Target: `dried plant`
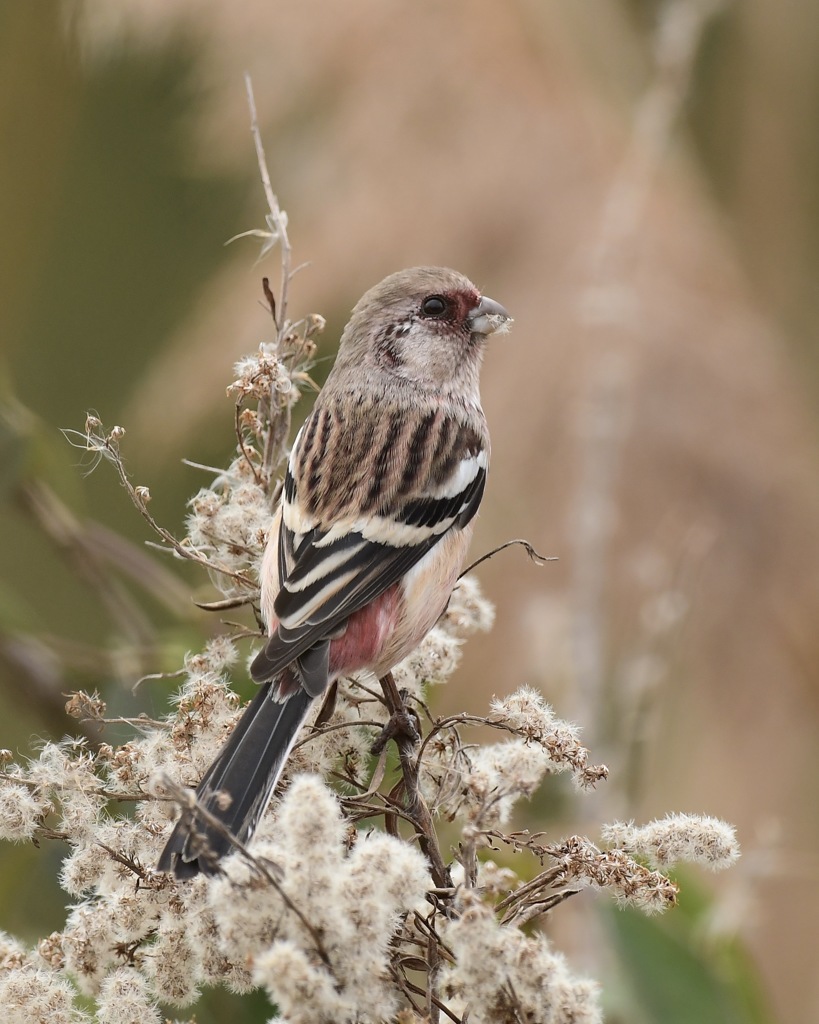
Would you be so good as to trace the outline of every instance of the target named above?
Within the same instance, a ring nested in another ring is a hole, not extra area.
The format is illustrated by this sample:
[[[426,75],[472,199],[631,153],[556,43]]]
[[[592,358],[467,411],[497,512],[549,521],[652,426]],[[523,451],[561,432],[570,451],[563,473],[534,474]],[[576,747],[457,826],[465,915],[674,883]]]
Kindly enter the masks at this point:
[[[644,826],[618,822],[603,828],[601,842],[578,836],[555,840],[509,828],[512,809],[551,773],[566,772],[582,791],[606,780],[607,767],[593,764],[576,727],[560,720],[537,692],[525,688],[493,701],[486,713],[435,717],[424,702],[428,686],[445,682],[457,666],[461,645],[474,632],[491,628],[494,612],[471,575],[465,575],[437,626],[414,653],[382,681],[363,676],[339,681],[303,732],[276,796],[248,849],[237,842],[220,875],[179,883],[152,870],[176,814],[204,814],[190,794],[241,712],[229,679],[240,660],[239,643],[255,632],[240,627],[185,658],[174,712],[161,721],[134,718],[135,735],[125,744],[49,743],[28,764],[0,754],[0,837],[19,843],[59,838],[68,844],[59,882],[72,900],[64,928],[29,948],[0,933],[0,1001],[8,1021],[143,1023],[162,1021],[162,1007],[187,1008],[206,986],[221,985],[240,993],[262,986],[286,1022],[430,1021],[577,1024],[602,1020],[596,983],[576,976],[534,923],[584,888],[605,890],[619,903],[657,914],[674,905],[678,888],[662,871],[682,859],[722,869],[739,856],[733,829],[714,819],[679,814]],[[266,242],[280,245],[283,267],[277,302],[264,281],[276,337],[237,365],[227,393],[235,398],[236,456],[190,503],[186,537],[179,541],[153,519],[147,489],[131,482],[121,456],[122,428],[107,431],[94,415],[74,441],[113,466],[131,499],[166,551],[205,567],[221,598],[207,607],[218,610],[258,601],[258,570],[280,483],[292,408],[307,386],[321,317],[288,321],[287,288],[292,275],[286,218],[269,186],[258,134],[254,130],[270,210]],[[106,706],[97,694],[76,693],[67,708],[79,721],[106,724]],[[500,734],[497,743],[466,742],[475,725]],[[493,851],[519,853],[516,871],[491,858]]]

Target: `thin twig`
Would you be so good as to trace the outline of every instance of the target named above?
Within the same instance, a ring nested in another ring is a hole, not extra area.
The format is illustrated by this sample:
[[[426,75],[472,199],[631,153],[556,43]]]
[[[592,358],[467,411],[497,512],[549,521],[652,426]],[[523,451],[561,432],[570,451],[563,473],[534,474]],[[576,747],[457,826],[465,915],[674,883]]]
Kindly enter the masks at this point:
[[[490,559],[507,548],[517,545],[523,546],[530,559],[536,564],[541,565],[551,561],[558,561],[557,556],[545,556],[538,553],[531,543],[523,539],[518,538],[506,542],[498,546],[481,556],[466,567],[459,575],[459,579],[465,576],[485,561]]]
[[[260,131],[251,76],[247,72],[244,77],[251,120],[250,130],[253,137],[259,170],[264,192],[270,212],[269,223],[274,235],[273,241],[279,244],[281,255],[281,276],[279,310],[276,318],[275,303],[271,307],[278,330],[278,341],[280,346],[284,339],[288,329],[287,314],[288,292],[290,277],[291,249],[287,232],[287,217],[280,207],[277,197],[273,191]]]
[[[416,926],[426,933],[430,937],[434,939],[438,946],[439,950],[452,965],[456,962],[454,953],[450,947],[444,942],[440,935],[428,919],[424,918],[416,909],[413,914]],[[450,900],[455,891],[454,889],[444,891],[431,889],[441,895],[442,891]]]
[[[402,991],[405,997],[412,1007],[419,1019],[423,1019],[424,1009],[413,997],[413,990],[410,989],[409,984],[403,973],[397,965],[390,964],[390,972],[393,979]],[[424,993],[416,988],[416,992]]]
[[[107,852],[111,856],[114,861],[126,867],[142,881],[145,882],[149,881],[150,874],[140,863],[136,857],[131,857],[124,854],[120,853],[111,847],[97,840],[95,844]]]
[[[251,456],[254,450],[248,448],[245,442],[241,421],[241,415],[243,407],[243,400],[241,397],[235,402],[234,429],[240,451],[252,474],[257,485],[261,486],[261,481],[259,472]]]
[[[139,729],[145,728],[166,730],[171,727],[169,722],[151,718],[144,713],[134,717],[123,717],[107,718],[101,717],[97,718],[93,716],[83,717],[78,721],[95,721],[105,725],[129,725]]]
[[[533,893],[552,884],[559,878],[563,871],[563,866],[557,866],[539,874],[533,879],[521,886],[498,903],[496,909],[503,910],[515,903],[527,898]]]
[[[293,751],[331,732],[363,726],[378,728],[382,727],[384,723],[373,720],[357,720],[355,721],[347,721],[324,725],[310,733],[293,745]]]
[[[198,608],[205,611],[219,612],[240,607],[253,603],[253,598],[250,596],[239,596],[210,602],[200,602],[194,601],[193,604]]]
[[[474,726],[485,726],[516,735],[516,730],[506,723],[489,718],[491,717],[472,715],[466,712],[435,720],[432,727],[423,740],[418,755],[419,762],[421,761],[429,743],[436,735],[445,729],[454,729],[457,733],[457,727],[461,725]]]
[[[430,991],[428,996],[428,992],[417,985],[412,983],[404,977],[403,981],[407,988],[412,992],[426,997],[427,995],[435,1007],[444,1013],[456,1024],[462,1024],[462,1019],[458,1017],[436,996]]]
[[[516,928],[521,928],[535,918],[544,915],[569,898],[584,891],[580,888],[565,888],[556,891],[541,900],[533,901],[507,913],[501,920],[501,925],[509,925],[514,924]]]
[[[122,485],[125,489],[135,507],[151,528],[164,542],[163,546],[152,545],[166,552],[170,549],[180,557],[204,566],[209,570],[231,578],[252,590],[256,589],[254,583],[244,575],[212,561],[190,546],[178,541],[176,537],[158,523],[148,510],[147,505],[148,498],[144,489],[135,487],[127,474],[119,449],[119,440],[125,432],[122,427],[114,427],[109,435],[94,433],[90,428],[84,433],[72,431],[62,431],[71,443],[77,445],[71,438],[79,435],[86,449],[112,462]]]

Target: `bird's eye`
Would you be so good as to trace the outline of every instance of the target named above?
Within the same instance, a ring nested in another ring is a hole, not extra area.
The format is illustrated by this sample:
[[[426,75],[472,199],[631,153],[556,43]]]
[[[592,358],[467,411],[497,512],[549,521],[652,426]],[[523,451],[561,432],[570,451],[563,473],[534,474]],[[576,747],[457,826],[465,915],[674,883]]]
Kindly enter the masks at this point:
[[[426,297],[421,305],[422,312],[425,316],[438,317],[445,313],[447,308],[447,304],[444,298],[437,295]]]

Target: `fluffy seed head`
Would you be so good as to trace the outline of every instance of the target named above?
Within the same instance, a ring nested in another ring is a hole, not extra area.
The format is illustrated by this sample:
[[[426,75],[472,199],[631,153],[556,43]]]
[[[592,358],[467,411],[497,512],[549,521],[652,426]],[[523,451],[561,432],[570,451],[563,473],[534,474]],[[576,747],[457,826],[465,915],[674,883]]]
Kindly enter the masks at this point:
[[[740,852],[734,828],[725,822],[711,816],[677,813],[637,826],[632,822],[616,822],[603,827],[603,837],[607,842],[628,852],[645,858],[652,867],[665,868],[681,862],[698,863],[713,871],[721,870],[730,866],[738,859]]]

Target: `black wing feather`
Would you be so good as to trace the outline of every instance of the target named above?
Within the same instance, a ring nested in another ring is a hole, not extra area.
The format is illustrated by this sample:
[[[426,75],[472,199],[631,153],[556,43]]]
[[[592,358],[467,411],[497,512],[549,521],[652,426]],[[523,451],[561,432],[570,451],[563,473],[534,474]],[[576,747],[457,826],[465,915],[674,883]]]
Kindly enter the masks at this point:
[[[444,499],[416,499],[406,506],[413,517],[422,520],[411,525],[430,526],[453,517],[450,527],[438,534],[432,534],[420,543],[398,547],[365,540],[360,534],[350,534],[323,548],[316,548],[315,541],[325,534],[315,530],[306,535],[311,539],[300,544],[293,567],[284,579],[287,583],[303,578],[332,553],[348,549],[354,552],[349,559],[308,587],[294,592],[282,587],[275,601],[275,612],[281,619],[291,616],[333,578],[354,571],[353,579],[324,601],[315,613],[294,629],[281,625],[254,661],[250,672],[258,682],[270,679],[314,645],[327,639],[355,612],[364,607],[398,581],[453,528],[463,529],[476,513],[484,491],[486,472],[480,466],[475,477],[459,495]],[[293,551],[292,534],[282,522],[280,530],[280,567],[287,551]],[[403,516],[398,516],[398,522],[406,522]],[[281,536],[290,532],[290,540]]]

